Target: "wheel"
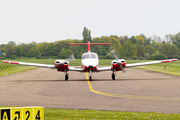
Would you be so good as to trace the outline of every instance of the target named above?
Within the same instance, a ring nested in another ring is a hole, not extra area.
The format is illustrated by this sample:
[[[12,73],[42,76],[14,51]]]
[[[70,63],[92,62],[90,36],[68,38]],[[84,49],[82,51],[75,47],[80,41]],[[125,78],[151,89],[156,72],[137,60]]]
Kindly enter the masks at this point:
[[[92,80],[92,76],[90,76],[89,78],[90,82]]]
[[[65,81],[67,81],[69,77],[68,78],[68,74],[66,74],[65,77]]]
[[[115,80],[115,75],[116,74],[112,73],[112,80]]]

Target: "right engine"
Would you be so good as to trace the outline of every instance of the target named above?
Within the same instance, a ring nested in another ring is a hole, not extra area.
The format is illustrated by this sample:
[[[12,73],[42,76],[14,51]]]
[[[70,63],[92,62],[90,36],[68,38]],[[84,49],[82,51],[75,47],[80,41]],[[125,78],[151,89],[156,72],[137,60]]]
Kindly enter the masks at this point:
[[[111,63],[111,69],[116,71],[120,71],[121,70],[120,63],[124,69],[125,66],[126,68],[126,61],[123,59],[119,59],[117,60],[113,60]]]

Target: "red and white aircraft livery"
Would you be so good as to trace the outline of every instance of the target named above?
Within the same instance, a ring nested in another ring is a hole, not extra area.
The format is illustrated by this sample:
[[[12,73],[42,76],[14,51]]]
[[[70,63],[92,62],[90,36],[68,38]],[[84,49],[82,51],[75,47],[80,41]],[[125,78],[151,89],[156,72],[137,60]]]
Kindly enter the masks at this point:
[[[105,67],[98,67],[99,63],[98,55],[95,53],[90,51],[90,45],[109,45],[109,43],[90,43],[88,40],[88,43],[76,44],[67,44],[70,45],[88,45],[88,52],[87,52],[82,55],[82,59],[81,62],[82,66],[81,68],[71,67],[69,65],[69,61],[67,60],[57,60],[55,61],[55,65],[40,64],[34,63],[19,62],[9,61],[3,60],[4,63],[16,64],[23,65],[34,66],[38,67],[42,67],[54,69],[57,69],[57,71],[65,72],[65,80],[68,80],[69,77],[67,72],[70,71],[87,72],[89,72],[89,80],[92,80],[92,73],[95,72],[107,71],[111,70],[112,72],[112,80],[115,80],[115,74],[113,74],[117,71],[123,71],[125,75],[125,73],[126,73],[124,69],[125,68],[135,67],[138,66],[154,64],[170,62],[176,61],[177,59],[159,60],[160,61],[144,62],[140,63],[126,64],[126,61],[123,59],[118,59],[116,54],[115,51],[116,50],[111,50],[111,52],[116,59],[111,62],[111,66]]]

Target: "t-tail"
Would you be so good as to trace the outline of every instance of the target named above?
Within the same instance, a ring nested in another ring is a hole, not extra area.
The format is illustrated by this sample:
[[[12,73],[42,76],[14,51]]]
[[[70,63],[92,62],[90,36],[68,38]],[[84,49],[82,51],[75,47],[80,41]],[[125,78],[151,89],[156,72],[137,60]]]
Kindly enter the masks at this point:
[[[90,43],[90,41],[87,42],[89,43],[72,43],[74,44],[71,43],[67,45],[88,45],[88,52],[90,52],[90,45],[109,45],[109,43]]]

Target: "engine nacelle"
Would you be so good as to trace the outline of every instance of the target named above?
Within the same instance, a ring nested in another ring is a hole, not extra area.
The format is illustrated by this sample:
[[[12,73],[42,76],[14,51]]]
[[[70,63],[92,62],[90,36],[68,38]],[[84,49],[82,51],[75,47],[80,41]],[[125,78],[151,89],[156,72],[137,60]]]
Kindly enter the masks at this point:
[[[62,71],[63,72],[67,70],[68,70],[69,62],[64,60],[56,60],[55,62],[55,66],[57,69],[57,71]]]
[[[111,67],[113,68],[110,68],[116,71],[120,71],[121,70],[120,65],[121,63],[122,67],[126,67],[126,61],[123,59],[118,59],[118,62],[117,60],[113,60],[111,63]]]

